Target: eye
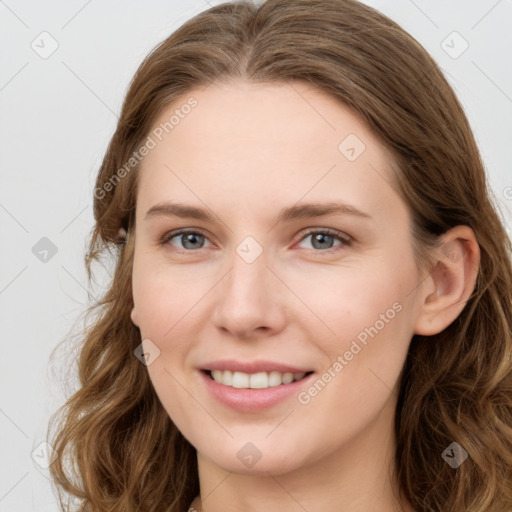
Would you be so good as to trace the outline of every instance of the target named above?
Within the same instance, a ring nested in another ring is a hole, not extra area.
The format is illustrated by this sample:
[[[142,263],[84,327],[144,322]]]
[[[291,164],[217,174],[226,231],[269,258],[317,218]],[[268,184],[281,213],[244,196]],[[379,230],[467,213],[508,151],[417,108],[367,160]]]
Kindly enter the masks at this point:
[[[170,241],[176,237],[182,244],[182,246],[177,246],[178,248],[186,251],[196,249],[203,249],[202,245],[207,238],[199,232],[190,230],[183,230],[176,232],[172,232],[164,236],[161,242],[162,245],[169,244],[176,246],[175,244]]]
[[[344,246],[349,246],[352,241],[350,237],[335,230],[327,229],[311,230],[301,238],[300,242],[304,242],[308,237],[312,237],[312,245],[316,252],[331,252],[340,249]],[[180,230],[180,231],[168,233],[163,238],[160,243],[164,245],[170,244],[183,252],[189,252],[195,249],[200,249],[204,248],[204,242],[208,240],[206,236],[197,231],[189,230]],[[333,242],[337,239],[340,243],[333,247]],[[171,241],[177,238],[179,245]]]
[[[318,252],[331,252],[340,249],[344,246],[350,246],[352,240],[346,235],[334,230],[328,229],[323,229],[314,231],[312,230],[308,232],[302,237],[301,242],[305,241],[308,237],[312,237],[311,242],[314,249],[318,249]],[[332,244],[336,239],[340,242],[338,245],[333,247]]]

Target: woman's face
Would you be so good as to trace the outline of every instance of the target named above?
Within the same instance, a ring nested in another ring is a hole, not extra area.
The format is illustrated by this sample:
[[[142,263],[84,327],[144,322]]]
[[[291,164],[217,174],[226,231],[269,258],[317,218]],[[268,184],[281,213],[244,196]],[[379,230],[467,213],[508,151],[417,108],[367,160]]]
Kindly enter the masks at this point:
[[[396,387],[418,316],[422,283],[412,252],[409,211],[391,184],[391,171],[382,148],[360,120],[334,99],[304,84],[253,84],[238,82],[192,90],[163,112],[153,127],[142,164],[137,200],[133,281],[134,309],[131,317],[141,331],[144,351],[149,354],[147,370],[161,402],[177,427],[204,458],[229,471],[279,474],[305,466],[350,447],[360,434],[381,423],[390,429],[396,402]]]

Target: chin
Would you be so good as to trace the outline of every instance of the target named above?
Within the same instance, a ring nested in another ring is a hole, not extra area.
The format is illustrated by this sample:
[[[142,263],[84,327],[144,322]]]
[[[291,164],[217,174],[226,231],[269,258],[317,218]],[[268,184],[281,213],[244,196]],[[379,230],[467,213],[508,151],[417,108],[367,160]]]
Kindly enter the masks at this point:
[[[276,437],[275,443],[265,440],[251,442],[247,441],[241,442],[240,437],[218,446],[218,450],[212,452],[212,444],[207,444],[204,451],[200,445],[196,450],[212,463],[226,471],[244,475],[263,476],[284,474],[298,469],[312,462],[305,453],[299,454],[297,448],[301,443],[293,443],[294,446],[284,447]]]
[[[288,473],[301,468],[302,467],[301,462],[287,459],[285,454],[284,457],[280,456],[279,458],[262,456],[252,467],[246,466],[237,459],[233,460],[233,457],[223,457],[212,461],[218,466],[227,471],[242,475],[261,476],[265,477],[269,476],[269,472],[272,475],[279,475]]]

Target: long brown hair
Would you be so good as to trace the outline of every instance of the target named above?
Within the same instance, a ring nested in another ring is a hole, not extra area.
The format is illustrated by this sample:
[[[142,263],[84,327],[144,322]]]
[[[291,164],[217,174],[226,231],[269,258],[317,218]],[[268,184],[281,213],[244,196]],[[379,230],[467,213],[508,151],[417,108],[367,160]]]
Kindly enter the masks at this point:
[[[166,106],[192,89],[215,81],[238,79],[256,82],[305,81],[350,107],[368,126],[393,158],[397,189],[413,215],[413,242],[419,265],[429,268],[428,249],[437,244],[439,235],[459,224],[473,228],[482,256],[474,291],[457,320],[435,336],[413,336],[401,376],[395,421],[397,486],[416,511],[510,512],[512,508],[512,290],[511,245],[498,211],[470,125],[457,98],[433,59],[416,40],[389,18],[355,0],[269,0],[259,5],[244,1],[224,3],[196,15],[156,47],[141,64],[130,85],[117,126],[98,172],[94,197],[95,222],[85,263],[91,281],[93,263],[112,256],[116,268],[105,294],[85,313],[95,317],[77,336],[79,388],[51,418],[48,433],[54,428],[56,437],[48,439],[58,455],[49,469],[63,508],[62,491],[76,498],[84,510],[95,512],[162,511],[183,512],[199,492],[196,452],[171,421],[156,395],[144,366],[133,353],[141,341],[140,331],[129,319],[133,302],[131,284],[134,236],[125,243],[117,237],[121,227],[133,236],[139,163],[127,168],[126,164],[147,138],[155,120]],[[455,469],[444,461],[441,453],[454,441],[468,453],[468,459]]]

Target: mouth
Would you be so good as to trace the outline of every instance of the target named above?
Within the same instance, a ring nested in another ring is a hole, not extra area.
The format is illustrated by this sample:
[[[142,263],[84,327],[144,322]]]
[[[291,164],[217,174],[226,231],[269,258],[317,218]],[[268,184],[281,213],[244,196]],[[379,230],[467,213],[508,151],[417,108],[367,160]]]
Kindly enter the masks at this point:
[[[201,372],[217,383],[227,387],[242,389],[264,389],[284,386],[304,379],[315,372],[311,371],[294,373],[290,372],[271,371],[267,372],[263,371],[252,374],[238,371],[226,370],[212,370],[202,369]]]

